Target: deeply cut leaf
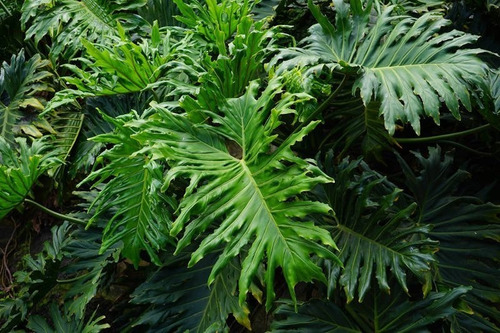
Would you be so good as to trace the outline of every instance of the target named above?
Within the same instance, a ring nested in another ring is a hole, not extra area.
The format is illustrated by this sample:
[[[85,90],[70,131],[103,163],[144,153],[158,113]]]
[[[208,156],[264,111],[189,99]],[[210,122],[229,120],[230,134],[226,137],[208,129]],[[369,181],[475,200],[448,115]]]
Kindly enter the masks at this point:
[[[437,243],[426,237],[429,232],[429,225],[418,225],[409,218],[417,206],[414,203],[400,208],[395,204],[402,191],[359,160],[350,162],[346,158],[337,166],[333,166],[333,153],[328,153],[326,160],[325,167],[329,175],[335,177],[337,183],[324,186],[324,195],[336,213],[333,232],[334,238],[340,249],[340,259],[344,262],[345,268],[334,266],[329,273],[329,295],[338,284],[345,290],[348,304],[358,294],[359,302],[362,302],[367,291],[371,288],[375,277],[380,289],[389,293],[392,288],[387,273],[388,268],[406,293],[408,293],[407,280],[406,276],[408,271],[423,280],[425,275],[430,273],[430,264],[435,261],[429,250],[436,247]]]
[[[191,182],[179,207],[179,214],[172,227],[171,234],[175,236],[184,231],[177,247],[177,252],[184,248],[206,231],[210,230],[192,256],[189,265],[193,265],[209,253],[224,245],[224,249],[215,264],[209,279],[210,284],[234,256],[245,254],[239,281],[240,302],[244,301],[250,286],[262,262],[266,261],[265,283],[267,287],[267,308],[271,306],[274,296],[274,282],[275,270],[280,266],[288,284],[291,297],[295,300],[294,286],[300,281],[326,281],[324,274],[311,258],[312,254],[331,259],[338,263],[338,259],[327,247],[336,247],[327,231],[306,220],[309,214],[328,214],[331,208],[323,203],[301,200],[300,193],[312,190],[315,185],[332,181],[313,164],[294,155],[290,147],[314,128],[318,122],[312,122],[295,132],[272,152],[271,145],[276,137],[272,132],[280,124],[279,116],[295,112],[290,108],[295,102],[295,95],[286,95],[274,105],[273,99],[281,92],[281,83],[273,79],[259,98],[255,99],[259,85],[253,81],[244,97],[229,99],[220,106],[221,114],[200,110],[212,119],[212,124],[195,125],[184,115],[174,113],[159,106],[154,107],[156,115],[146,121],[137,122],[134,126],[139,126],[142,132],[134,136],[158,157],[165,158],[171,167],[167,174],[166,185],[179,177],[189,178]],[[241,252],[249,244],[248,252]]]
[[[150,333],[161,331],[166,332],[179,331],[208,332],[227,331],[226,321],[229,314],[233,314],[239,323],[250,329],[249,310],[246,305],[240,306],[236,295],[237,281],[240,270],[238,260],[232,260],[223,270],[210,287],[205,284],[216,259],[216,255],[211,255],[202,260],[197,266],[189,269],[185,267],[188,258],[177,259],[163,267],[147,279],[145,283],[139,286],[132,295],[132,303],[150,305],[132,326],[141,328],[148,325]]]
[[[115,132],[100,135],[92,139],[98,142],[115,144],[112,148],[103,152],[100,157],[109,161],[101,168],[91,173],[83,182],[95,180],[93,187],[104,181],[108,181],[93,203],[96,207],[96,211],[89,224],[93,223],[98,217],[107,212],[112,212],[113,216],[108,222],[103,234],[102,253],[118,241],[124,241],[123,255],[131,260],[137,266],[140,260],[140,250],[145,250],[155,264],[160,264],[157,253],[169,240],[170,219],[167,206],[172,201],[165,198],[160,191],[162,175],[162,166],[154,161],[150,161],[146,155],[134,155],[141,148],[139,144],[129,136],[135,133],[129,128],[124,127],[124,123],[132,118],[130,114],[114,119],[102,113],[103,118],[115,126]]]
[[[40,175],[50,168],[62,162],[57,157],[58,150],[48,151],[50,146],[46,141],[41,140],[34,141],[31,146],[28,146],[24,138],[17,138],[16,141],[19,146],[19,153],[9,145],[4,138],[0,136],[0,220],[11,210],[23,202]]]
[[[378,100],[381,104],[379,114],[384,116],[385,128],[393,135],[396,121],[409,122],[418,135],[420,131],[420,117],[430,116],[439,124],[439,109],[443,101],[454,116],[460,120],[459,106],[460,102],[466,109],[471,110],[470,90],[485,83],[487,65],[476,57],[483,50],[463,48],[477,40],[477,37],[458,31],[440,32],[451,22],[434,13],[426,13],[417,19],[407,16],[392,16],[393,6],[386,7],[377,17],[374,24],[370,23],[370,4],[365,9],[361,0],[352,0],[350,6],[342,0],[334,0],[336,17],[334,25],[320,12],[319,8],[309,0],[310,9],[319,23],[310,27],[310,35],[303,41],[305,48],[294,48],[282,51],[275,61],[281,61],[280,71],[297,66],[325,65],[333,70],[343,72],[357,77],[352,89],[354,94],[358,89],[365,105]],[[310,72],[319,71],[319,66],[313,66]]]

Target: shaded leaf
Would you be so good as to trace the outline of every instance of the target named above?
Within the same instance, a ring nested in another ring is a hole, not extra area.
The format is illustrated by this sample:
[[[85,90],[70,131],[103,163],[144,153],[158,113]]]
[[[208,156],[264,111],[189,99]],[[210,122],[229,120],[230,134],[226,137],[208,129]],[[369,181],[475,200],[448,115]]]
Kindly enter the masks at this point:
[[[436,254],[438,272],[437,281],[447,288],[463,285],[472,286],[472,290],[466,295],[465,300],[474,313],[457,315],[452,324],[457,331],[474,331],[479,328],[490,327],[484,331],[493,332],[499,329],[500,312],[496,306],[500,299],[500,283],[497,277],[499,272],[498,267],[500,255],[500,206],[490,203],[484,203],[477,197],[456,195],[458,189],[469,176],[463,169],[455,171],[452,164],[454,158],[449,154],[441,154],[441,148],[429,148],[429,156],[425,157],[419,153],[414,153],[420,165],[420,171],[416,172],[403,160],[399,159],[406,178],[405,182],[419,206],[419,221],[424,224],[429,222],[433,227],[429,235],[440,243],[439,250]]]
[[[227,330],[226,321],[230,313],[243,325],[250,329],[250,322],[248,316],[249,310],[246,305],[240,307],[236,293],[238,277],[241,269],[237,260],[232,260],[216,278],[209,288],[206,283],[217,257],[213,255],[209,255],[193,267],[189,269],[185,267],[188,257],[184,256],[165,266],[156,272],[144,283],[138,287],[132,295],[132,303],[150,305],[150,306],[133,325],[139,328],[149,326],[149,332],[170,331],[214,332]]]
[[[387,275],[388,268],[404,291],[408,292],[406,275],[408,271],[423,280],[426,274],[430,274],[430,265],[434,259],[429,249],[435,248],[437,244],[425,236],[429,233],[429,226],[415,224],[410,217],[416,208],[416,204],[400,207],[395,204],[402,191],[377,173],[371,170],[360,160],[350,162],[346,158],[336,167],[333,162],[333,153],[327,154],[324,168],[328,174],[336,179],[335,184],[324,185],[324,197],[336,213],[332,231],[333,237],[340,249],[340,258],[345,268],[334,266],[329,273],[329,295],[338,284],[344,289],[348,303],[352,301],[357,293],[360,302],[362,302],[366,293],[372,286],[373,277],[376,278],[380,289],[389,293],[392,288]]]
[[[293,311],[292,304],[280,305],[275,314],[284,318],[273,321],[272,326],[273,332],[374,332],[378,333],[387,332],[429,332],[429,325],[441,319],[446,318],[458,311],[452,306],[469,290],[464,287],[459,287],[446,292],[432,292],[424,299],[410,302],[399,288],[390,296],[382,292],[369,293],[368,301],[346,305],[347,309],[342,308],[332,302],[317,300],[313,300],[300,306],[297,312]]]

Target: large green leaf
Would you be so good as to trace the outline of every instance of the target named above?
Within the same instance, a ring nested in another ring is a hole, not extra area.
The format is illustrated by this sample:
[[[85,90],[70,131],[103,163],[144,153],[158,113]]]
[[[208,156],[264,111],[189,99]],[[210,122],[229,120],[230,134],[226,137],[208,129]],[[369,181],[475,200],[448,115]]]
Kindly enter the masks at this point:
[[[173,201],[165,198],[160,191],[161,184],[163,177],[163,167],[158,163],[140,152],[141,147],[138,142],[132,139],[131,135],[136,133],[129,127],[123,125],[132,118],[131,114],[121,116],[115,119],[103,114],[103,118],[115,126],[115,130],[111,133],[102,134],[92,139],[95,141],[112,145],[98,157],[103,161],[103,166],[92,172],[83,182],[95,181],[93,186],[107,181],[90,208],[91,210],[95,205],[95,212],[88,224],[94,223],[103,214],[112,213],[112,218],[108,221],[103,233],[102,253],[119,241],[123,241],[124,245],[122,254],[133,262],[137,266],[140,260],[140,251],[144,249],[156,264],[160,264],[157,252],[164,247],[169,240],[170,221],[168,204],[173,205]]]
[[[240,323],[250,329],[249,310],[247,306],[240,307],[236,293],[238,277],[241,269],[237,260],[232,260],[217,277],[210,288],[206,283],[217,256],[211,255],[204,259],[195,267],[189,269],[185,267],[189,258],[185,255],[178,259],[173,261],[156,272],[137,288],[132,295],[131,303],[149,305],[148,309],[142,314],[134,324],[135,329],[149,326],[149,332],[162,332],[184,331],[188,330],[194,332],[219,332],[228,330],[226,323],[229,313],[233,315]]]
[[[23,202],[40,175],[50,168],[62,162],[56,157],[59,151],[55,150],[49,151],[50,145],[44,140],[35,140],[30,147],[24,138],[17,138],[16,142],[19,146],[19,152],[11,147],[4,138],[0,136],[0,220],[14,208]]]
[[[37,0],[26,0],[23,5],[21,21],[24,29],[28,27],[26,31],[26,38],[34,38],[37,44],[44,36],[49,35],[52,39],[51,53],[55,58],[63,52],[65,57],[69,59],[78,51],[83,49],[80,38],[92,41],[104,40],[107,36],[117,35],[117,22],[121,21],[128,30],[135,30],[146,23],[139,15],[134,15],[131,11],[144,5],[147,0]]]
[[[463,286],[444,292],[432,292],[426,298],[414,301],[410,301],[400,289],[396,289],[390,296],[382,292],[374,293],[369,293],[369,300],[362,303],[348,304],[345,309],[332,302],[317,300],[313,300],[300,306],[297,313],[290,304],[285,304],[279,307],[275,314],[280,319],[273,321],[272,326],[273,332],[371,332],[380,333],[385,332],[389,333],[396,332],[400,333],[407,332],[430,332],[430,325],[441,319],[446,318],[459,311],[452,306],[469,290]]]
[[[53,91],[41,81],[50,75],[47,71],[40,70],[48,65],[48,61],[42,60],[38,54],[27,60],[26,60],[23,49],[16,55],[12,56],[10,64],[4,62],[0,71],[0,136],[12,145],[14,145],[14,137],[21,133],[20,125],[20,120],[26,113],[22,111],[23,108],[30,107],[36,110],[40,110],[44,108],[41,98],[36,95],[44,91]]]
[[[281,83],[274,79],[256,100],[258,82],[251,83],[245,95],[220,104],[221,114],[199,110],[212,119],[210,123],[194,125],[184,114],[176,114],[158,105],[154,107],[154,115],[149,119],[135,122],[141,132],[134,137],[159,158],[165,159],[171,167],[166,176],[166,186],[179,176],[191,180],[179,207],[179,213],[170,232],[174,237],[184,231],[177,245],[178,252],[209,229],[209,234],[204,236],[199,248],[192,254],[190,265],[194,265],[206,255],[224,245],[223,251],[215,264],[209,279],[211,284],[231,259],[239,254],[244,257],[239,282],[240,303],[244,301],[249,288],[262,262],[266,261],[265,283],[267,287],[267,305],[269,309],[274,297],[274,282],[275,270],[280,266],[288,284],[291,297],[295,299],[294,287],[300,281],[310,282],[314,279],[326,282],[324,274],[311,257],[312,254],[339,262],[335,255],[327,247],[336,247],[327,231],[314,225],[307,216],[314,213],[327,214],[331,207],[321,203],[301,200],[300,193],[311,190],[317,184],[332,181],[313,164],[294,155],[290,147],[302,138],[316,126],[318,122],[311,122],[293,134],[274,150],[272,145],[276,137],[273,132],[280,123],[279,117],[294,112],[290,107],[296,102],[294,94],[286,94],[277,102],[273,101],[281,91]],[[241,252],[248,245],[248,251]]]
[[[433,225],[430,237],[439,241],[439,250],[436,254],[438,272],[437,281],[447,287],[453,287],[461,285],[472,286],[472,290],[467,295],[465,299],[474,314],[461,314],[452,321],[456,331],[480,331],[495,332],[500,329],[500,312],[496,305],[500,300],[500,283],[498,279],[500,251],[500,206],[482,202],[479,198],[472,196],[456,196],[457,190],[469,176],[465,170],[454,171],[452,165],[453,159],[448,153],[443,157],[440,148],[429,148],[429,155],[426,159],[421,153],[414,153],[422,170],[415,173],[406,161],[399,159],[406,178],[405,182],[419,206],[418,219],[420,223]]]
[[[456,30],[443,32],[443,28],[451,23],[433,12],[424,14],[417,19],[407,16],[392,16],[393,6],[385,7],[372,24],[370,20],[371,6],[363,7],[363,2],[359,0],[352,0],[350,6],[341,0],[334,0],[336,17],[334,26],[321,12],[318,7],[309,2],[310,9],[319,23],[310,27],[310,34],[304,41],[304,48],[284,49],[274,61],[281,61],[281,71],[292,67],[316,65],[310,71],[319,71],[317,64],[358,77],[352,88],[354,94],[358,89],[366,106],[373,100],[381,103],[379,114],[384,116],[385,128],[393,135],[396,121],[409,122],[418,135],[420,131],[420,117],[430,116],[439,124],[439,110],[442,100],[455,117],[460,119],[459,102],[471,111],[471,89],[485,83],[487,65],[476,57],[482,50],[463,48],[476,41],[477,37]]]
[[[348,303],[352,301],[357,293],[359,301],[362,302],[366,293],[372,286],[373,278],[376,277],[380,289],[389,293],[392,288],[387,277],[388,268],[406,293],[408,291],[406,276],[408,271],[424,280],[425,275],[430,273],[430,264],[435,260],[427,248],[435,247],[436,243],[425,237],[429,232],[429,225],[416,225],[410,218],[415,208],[416,204],[400,207],[395,203],[403,192],[359,160],[350,162],[345,158],[337,167],[333,163],[333,153],[327,154],[325,165],[326,173],[335,178],[336,183],[323,185],[325,198],[336,213],[332,231],[334,239],[341,251],[339,256],[345,267],[343,268],[336,266],[330,269],[329,294],[339,284],[345,291]]]

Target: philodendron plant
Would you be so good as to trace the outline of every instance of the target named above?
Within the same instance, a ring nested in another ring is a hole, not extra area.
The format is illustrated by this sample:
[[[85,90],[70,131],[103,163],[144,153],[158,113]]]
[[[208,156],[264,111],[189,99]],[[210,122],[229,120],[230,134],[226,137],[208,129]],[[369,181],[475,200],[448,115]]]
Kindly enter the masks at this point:
[[[465,181],[472,175],[455,164],[449,146],[457,148],[457,161],[476,172],[495,159],[498,121],[499,82],[494,53],[474,46],[479,37],[456,29],[445,16],[453,5],[436,1],[344,1],[164,0],[27,0],[17,7],[29,46],[2,64],[0,75],[0,220],[15,230],[2,250],[0,316],[0,332],[28,330],[39,332],[97,332],[109,328],[117,331],[184,332],[254,331],[347,332],[495,332],[500,330],[498,267],[500,231],[498,197],[486,171],[473,187]],[[52,240],[36,251],[27,251],[32,224],[41,230],[52,224]],[[420,150],[409,153],[406,144],[417,144]],[[492,4],[480,10],[495,14]],[[473,159],[461,152],[475,152]]]

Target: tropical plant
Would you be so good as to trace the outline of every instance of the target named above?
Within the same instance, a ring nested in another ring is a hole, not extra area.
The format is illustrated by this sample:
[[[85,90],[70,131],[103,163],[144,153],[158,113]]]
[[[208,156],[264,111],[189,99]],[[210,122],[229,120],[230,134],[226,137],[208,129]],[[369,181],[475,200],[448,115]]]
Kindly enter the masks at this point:
[[[0,332],[99,332],[109,328],[114,331],[279,332],[498,332],[500,328],[498,268],[500,249],[500,201],[498,184],[499,120],[498,37],[488,35],[500,17],[495,2],[396,1],[182,0],[30,0],[8,3],[0,0],[0,26],[15,17],[25,30],[23,37],[0,42],[1,51],[10,53],[0,70],[0,231]]]
[[[115,1],[91,0],[80,1],[76,0],[28,0],[23,3],[21,21],[24,30],[29,25],[26,31],[26,38],[33,38],[37,45],[47,34],[51,38],[50,53],[55,60],[62,52],[64,58],[68,59],[74,56],[82,47],[79,39],[83,37],[89,40],[96,41],[104,39],[108,36],[116,35],[118,24],[121,20],[122,25],[130,29],[135,29],[142,27],[145,23],[144,19],[130,11],[140,8],[145,4],[144,0]]]

